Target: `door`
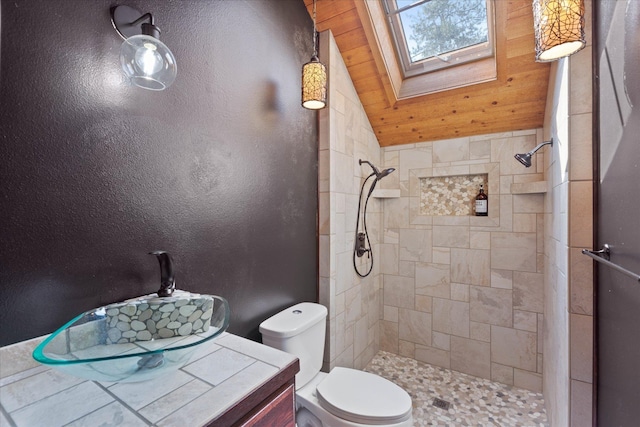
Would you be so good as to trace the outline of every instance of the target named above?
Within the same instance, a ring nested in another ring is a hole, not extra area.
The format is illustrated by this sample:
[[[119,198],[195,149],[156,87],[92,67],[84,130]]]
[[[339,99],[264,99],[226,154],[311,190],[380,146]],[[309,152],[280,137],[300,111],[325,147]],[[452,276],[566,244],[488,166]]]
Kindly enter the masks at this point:
[[[596,134],[599,141],[599,181],[596,187],[597,213],[597,249],[608,243],[611,247],[610,261],[636,274],[640,274],[640,0],[599,0],[595,2],[596,12],[596,26],[594,35],[596,50],[595,60],[598,68],[596,83],[597,102],[596,107]],[[598,426],[637,426],[640,421],[640,281],[602,263],[597,263],[596,313],[597,365],[597,382],[596,410]]]

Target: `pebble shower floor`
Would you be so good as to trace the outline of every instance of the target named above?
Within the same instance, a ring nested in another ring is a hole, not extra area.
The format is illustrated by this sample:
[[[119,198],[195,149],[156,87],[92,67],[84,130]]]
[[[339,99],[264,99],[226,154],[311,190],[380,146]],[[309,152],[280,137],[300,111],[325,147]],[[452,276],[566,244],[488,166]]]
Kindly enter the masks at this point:
[[[390,380],[402,387],[410,394],[413,402],[413,410],[414,426],[443,426],[460,427],[464,426],[531,427],[548,427],[542,394],[513,387],[427,364],[411,359],[380,351],[365,369]],[[432,405],[435,398],[444,400],[450,403],[448,411]]]

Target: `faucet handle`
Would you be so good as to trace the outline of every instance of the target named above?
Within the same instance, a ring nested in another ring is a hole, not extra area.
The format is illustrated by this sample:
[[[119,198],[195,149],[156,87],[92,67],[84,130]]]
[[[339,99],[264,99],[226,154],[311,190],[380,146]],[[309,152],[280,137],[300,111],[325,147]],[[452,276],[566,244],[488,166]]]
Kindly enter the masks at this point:
[[[175,284],[173,264],[172,258],[168,252],[159,250],[148,253],[156,256],[159,262],[161,271],[161,286],[157,293],[159,297],[170,297],[175,289]]]

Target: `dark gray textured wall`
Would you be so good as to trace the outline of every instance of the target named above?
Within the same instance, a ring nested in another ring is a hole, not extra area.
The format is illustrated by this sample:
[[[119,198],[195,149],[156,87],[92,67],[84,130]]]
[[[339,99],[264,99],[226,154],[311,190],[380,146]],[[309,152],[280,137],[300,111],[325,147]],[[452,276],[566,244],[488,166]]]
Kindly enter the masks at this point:
[[[111,25],[109,11],[112,2],[104,0],[2,0],[1,7],[0,112],[0,302],[1,345],[49,333],[74,316],[93,307],[156,291],[159,286],[159,266],[149,250],[165,249],[175,257],[177,287],[190,291],[221,295],[229,300],[232,311],[230,331],[256,339],[258,322],[283,307],[302,300],[316,300],[317,262],[317,115],[300,107],[300,67],[311,55],[311,22],[301,0],[229,0],[133,1],[121,2],[153,14],[162,31],[162,40],[174,51],[178,65],[178,76],[173,86],[161,93],[129,86],[120,71],[118,53],[122,41]]]

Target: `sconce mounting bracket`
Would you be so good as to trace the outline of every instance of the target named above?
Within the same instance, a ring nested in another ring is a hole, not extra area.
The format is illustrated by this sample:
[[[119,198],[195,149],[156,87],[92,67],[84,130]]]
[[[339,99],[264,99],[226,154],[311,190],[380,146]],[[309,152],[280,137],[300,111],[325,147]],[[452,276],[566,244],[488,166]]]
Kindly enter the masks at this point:
[[[123,39],[126,39],[136,35],[143,34],[142,26],[144,23],[153,24],[153,18],[150,13],[143,14],[138,10],[129,6],[123,5],[111,7],[111,20],[114,27]]]

